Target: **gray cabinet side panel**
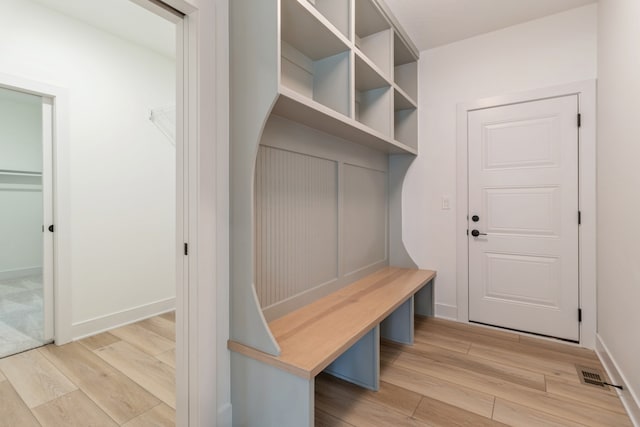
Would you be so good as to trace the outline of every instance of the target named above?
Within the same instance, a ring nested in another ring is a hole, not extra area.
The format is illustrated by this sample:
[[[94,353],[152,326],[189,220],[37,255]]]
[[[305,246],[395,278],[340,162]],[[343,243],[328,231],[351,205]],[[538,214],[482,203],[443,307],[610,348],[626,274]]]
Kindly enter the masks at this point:
[[[230,79],[231,83],[230,146],[230,259],[231,338],[270,354],[278,354],[280,350],[268,327],[260,309],[255,293],[253,282],[253,190],[256,155],[263,128],[277,98],[279,61],[278,27],[279,22],[278,1],[267,1],[235,0],[230,3]]]
[[[409,168],[415,157],[407,155],[389,155],[389,264],[393,266],[407,268],[418,268],[404,246],[402,234],[402,189],[405,176]]]
[[[242,427],[312,427],[314,423],[314,379],[307,380],[240,354],[231,352],[231,388],[233,419],[233,426]]]

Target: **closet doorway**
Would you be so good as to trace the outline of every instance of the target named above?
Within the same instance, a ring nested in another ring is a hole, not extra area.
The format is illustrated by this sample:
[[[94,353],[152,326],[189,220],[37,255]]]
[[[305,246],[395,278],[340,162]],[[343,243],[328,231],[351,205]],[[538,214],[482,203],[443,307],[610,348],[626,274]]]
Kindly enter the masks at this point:
[[[51,99],[3,86],[0,80],[0,339],[0,358],[38,347],[53,340],[53,254],[52,145],[52,103]]]

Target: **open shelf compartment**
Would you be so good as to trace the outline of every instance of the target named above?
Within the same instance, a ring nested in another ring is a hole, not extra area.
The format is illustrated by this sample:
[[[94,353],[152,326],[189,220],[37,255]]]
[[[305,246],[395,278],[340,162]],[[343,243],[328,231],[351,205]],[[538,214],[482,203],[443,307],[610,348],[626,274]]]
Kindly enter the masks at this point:
[[[385,76],[391,76],[392,65],[393,30],[390,23],[378,7],[378,6],[369,0],[355,0],[355,45],[359,49],[382,71]]]
[[[418,95],[417,59],[414,56],[410,50],[398,35],[399,34],[394,34],[394,81],[412,100],[417,101]]]
[[[418,127],[417,108],[413,101],[407,98],[406,95],[394,88],[394,139],[399,142],[412,148],[417,149],[418,141]]]
[[[356,54],[355,59],[355,86],[356,90],[355,101],[355,117],[357,121],[385,135],[391,136],[391,108],[392,102],[391,98],[392,92],[389,82],[382,76],[365,59]]]
[[[348,39],[350,39],[350,18],[351,14],[349,1],[341,0],[306,0],[312,5],[339,31]]]
[[[344,41],[318,19],[316,11],[310,6],[306,7],[296,0],[282,0],[281,47],[281,73],[280,80],[281,84],[335,111],[348,116],[350,112],[350,87],[349,83],[350,57],[350,50]]]

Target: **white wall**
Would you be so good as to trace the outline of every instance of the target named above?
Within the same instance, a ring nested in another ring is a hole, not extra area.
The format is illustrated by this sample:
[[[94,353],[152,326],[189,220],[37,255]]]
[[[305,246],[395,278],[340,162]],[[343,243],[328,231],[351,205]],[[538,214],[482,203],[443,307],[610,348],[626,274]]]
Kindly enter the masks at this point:
[[[42,260],[43,242],[41,229],[43,218],[41,180],[41,176],[26,176],[14,175],[3,171],[42,172],[42,104],[39,97],[0,88],[0,279],[5,278],[19,277],[36,273],[42,268]]]
[[[70,118],[70,146],[71,214],[72,321],[75,325],[135,307],[175,297],[175,218],[175,149],[148,119],[148,108],[175,104],[175,61],[171,59],[25,0],[3,0],[0,18],[0,73],[9,74],[64,88],[68,91]]]
[[[638,305],[640,298],[640,230],[637,223],[640,216],[640,169],[637,164],[640,157],[638,103],[640,96],[640,52],[637,47],[640,36],[640,3],[636,0],[600,0],[598,16],[599,31],[598,52],[598,223],[598,334],[624,378],[629,391],[635,395],[636,415],[640,415],[640,354],[640,312]]]
[[[403,236],[407,250],[421,268],[435,268],[439,272],[435,290],[436,315],[453,318],[457,317],[456,286],[456,108],[458,103],[589,79],[596,78],[596,5],[591,5],[422,52],[419,67],[419,101],[420,105],[419,130],[419,155],[408,172],[403,191]],[[451,210],[441,210],[441,197],[450,198]]]

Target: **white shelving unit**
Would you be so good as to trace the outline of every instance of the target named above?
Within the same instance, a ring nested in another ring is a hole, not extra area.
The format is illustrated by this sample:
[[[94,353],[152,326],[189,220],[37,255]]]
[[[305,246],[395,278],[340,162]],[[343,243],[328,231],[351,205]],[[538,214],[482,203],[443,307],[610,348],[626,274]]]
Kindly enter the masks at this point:
[[[404,173],[418,152],[417,115],[417,51],[381,0],[234,0],[230,3],[231,59],[231,254],[231,337],[233,341],[271,355],[280,355],[280,346],[271,333],[266,317],[272,319],[388,265],[416,268],[401,243],[401,192]],[[313,386],[306,382],[232,352],[232,397],[235,424],[242,425],[313,425]],[[282,422],[277,404],[290,400],[288,407],[298,407],[295,415]],[[276,254],[291,254],[292,259],[276,259]],[[272,306],[262,307],[259,295],[263,296]],[[313,253],[318,246],[335,252]],[[268,390],[277,382],[277,390]]]
[[[277,94],[290,99],[278,103],[277,114],[300,121],[301,112],[295,110],[300,107],[307,113],[316,111],[318,115],[329,116],[370,135],[372,139],[360,138],[357,142],[392,153],[417,154],[417,131],[414,139],[406,139],[410,134],[402,134],[403,139],[394,138],[395,118],[400,117],[403,122],[399,127],[405,127],[403,115],[393,114],[397,110],[394,104],[394,88],[405,92],[404,96],[416,104],[417,94],[417,53],[408,47],[376,1],[367,0],[281,0],[279,48],[279,78]],[[303,123],[343,138],[344,131],[334,132],[335,120],[307,119]],[[299,104],[292,109],[284,107]],[[337,118],[333,112],[345,117]]]

